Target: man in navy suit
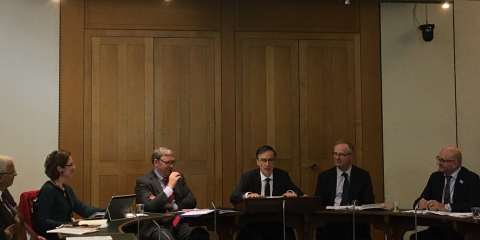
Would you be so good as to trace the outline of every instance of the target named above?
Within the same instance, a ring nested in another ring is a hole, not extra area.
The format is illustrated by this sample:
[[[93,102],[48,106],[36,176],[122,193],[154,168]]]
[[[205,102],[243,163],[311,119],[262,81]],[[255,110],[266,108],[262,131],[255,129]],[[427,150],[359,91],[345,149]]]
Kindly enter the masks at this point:
[[[414,203],[414,208],[431,210],[436,211],[461,212],[470,212],[472,207],[480,207],[480,197],[479,176],[475,173],[462,166],[462,155],[459,149],[453,146],[442,149],[436,158],[438,167],[438,171],[431,174],[426,186],[420,197]],[[431,227],[426,230],[418,232],[418,239],[422,239],[451,240],[464,239],[452,229],[447,229],[435,227]],[[410,239],[415,239],[415,234],[412,234]]]
[[[232,193],[230,197],[230,202],[234,204],[246,198],[260,198],[268,196],[274,196],[293,197],[302,196],[303,192],[291,181],[288,172],[275,167],[276,151],[270,146],[261,146],[256,152],[257,157],[256,162],[259,168],[250,171],[242,174],[240,182],[236,189]],[[283,239],[283,227],[282,223],[253,223],[247,225],[238,235],[237,239],[253,240],[278,239]],[[294,233],[292,228],[288,228],[286,232],[286,239],[295,239]]]
[[[364,170],[352,165],[354,149],[353,145],[343,140],[339,140],[334,144],[334,148],[332,153],[334,160],[336,166],[319,174],[317,181],[317,187],[314,195],[319,197],[319,203],[320,207],[331,206],[351,205],[353,200],[356,200],[358,205],[369,204],[374,203],[374,197],[372,184],[370,174]],[[324,227],[318,228],[316,232],[316,240],[325,239],[329,240],[334,239],[343,239],[341,240],[353,239],[353,230],[352,223],[346,222],[330,222]],[[370,228],[369,224],[357,223],[355,233],[356,239],[371,239],[370,234]]]
[[[191,209],[195,208],[197,203],[193,194],[187,186],[184,176],[178,172],[173,171],[174,164],[176,163],[173,153],[170,149],[160,147],[153,152],[151,159],[153,166],[153,170],[137,179],[136,184],[136,193],[138,203],[145,204],[145,212],[151,212],[162,213],[184,209]],[[205,229],[198,227],[189,227],[187,223],[177,222],[178,218],[174,219],[168,219],[159,221],[160,229],[151,221],[144,224],[140,230],[140,239],[158,240],[160,230],[161,238],[183,240],[209,240],[209,234]]]

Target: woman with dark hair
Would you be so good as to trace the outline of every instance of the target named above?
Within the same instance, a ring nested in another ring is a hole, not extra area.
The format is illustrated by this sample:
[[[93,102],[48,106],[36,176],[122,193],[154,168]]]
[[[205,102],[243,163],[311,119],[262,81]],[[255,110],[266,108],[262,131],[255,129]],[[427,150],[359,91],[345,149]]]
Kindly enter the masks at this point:
[[[47,156],[44,166],[45,168],[45,174],[51,179],[43,185],[38,194],[36,215],[37,219],[37,229],[38,233],[44,235],[49,240],[54,240],[58,239],[58,234],[46,234],[46,231],[53,229],[63,224],[72,222],[73,218],[73,212],[85,218],[96,212],[107,211],[103,208],[97,208],[84,205],[75,195],[71,187],[64,183],[66,179],[72,177],[74,172],[75,166],[70,152],[60,149],[54,151]]]

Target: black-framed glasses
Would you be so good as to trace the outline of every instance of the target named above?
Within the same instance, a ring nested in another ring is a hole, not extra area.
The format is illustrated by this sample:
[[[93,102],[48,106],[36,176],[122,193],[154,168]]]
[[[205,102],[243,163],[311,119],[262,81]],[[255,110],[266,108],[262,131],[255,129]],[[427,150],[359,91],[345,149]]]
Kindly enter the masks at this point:
[[[336,156],[343,157],[351,155],[353,153],[342,153],[332,152],[332,154],[331,152],[332,156]]]
[[[162,159],[156,159],[158,160],[165,164],[166,165],[172,165],[172,166],[176,164],[176,161],[174,160],[166,162],[168,161],[166,161],[160,160]]]
[[[71,167],[69,166],[74,166],[74,163],[73,162],[69,164],[64,165],[67,167],[68,166]]]
[[[262,158],[258,160],[262,161],[260,162],[267,163],[267,162],[274,163],[275,162],[275,158],[271,158],[267,159]]]
[[[440,156],[436,156],[436,159],[437,163],[442,163],[442,164],[446,162],[453,162],[457,160],[450,160],[446,159],[448,160],[438,157]]]

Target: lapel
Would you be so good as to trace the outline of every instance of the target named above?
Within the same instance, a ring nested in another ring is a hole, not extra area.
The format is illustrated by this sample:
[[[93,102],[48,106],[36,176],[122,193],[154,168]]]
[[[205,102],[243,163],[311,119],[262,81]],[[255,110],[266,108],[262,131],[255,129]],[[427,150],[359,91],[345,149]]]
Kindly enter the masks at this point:
[[[155,170],[153,170],[149,173],[151,174],[150,179],[150,183],[154,186],[157,191],[157,192],[153,194],[155,195],[163,191],[163,189],[160,183],[160,179],[158,177],[155,172]]]
[[[272,174],[274,175],[273,188],[272,195],[275,196],[280,196],[284,194],[286,192],[281,192],[283,191],[281,187],[279,186],[285,186],[285,185],[283,181],[283,176],[281,176],[279,171],[276,171],[276,168],[274,168]]]
[[[262,184],[260,174],[260,169],[258,168],[256,169],[255,169],[253,178],[254,184],[254,190],[253,192],[260,194],[261,194],[261,188]]]
[[[8,224],[9,225],[14,223],[14,218],[3,202],[2,203],[0,207],[0,212],[3,217],[4,217]],[[14,207],[16,206],[16,204],[13,199],[13,198],[7,189],[2,192],[6,195],[6,197],[10,204]]]
[[[336,198],[336,193],[337,175],[337,169],[336,167],[329,169],[328,178],[328,184],[329,200],[328,204],[329,206],[333,206],[335,198]]]
[[[457,198],[462,195],[465,194],[463,188],[464,181],[466,169],[463,167],[462,167],[459,172],[455,181],[453,192],[453,195],[452,202],[455,202],[454,203],[459,201]]]

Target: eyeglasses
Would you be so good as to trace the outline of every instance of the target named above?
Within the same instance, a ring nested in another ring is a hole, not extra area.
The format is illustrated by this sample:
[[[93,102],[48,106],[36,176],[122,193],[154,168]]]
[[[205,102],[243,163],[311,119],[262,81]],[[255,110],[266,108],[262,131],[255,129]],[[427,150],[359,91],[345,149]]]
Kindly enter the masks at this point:
[[[442,164],[446,162],[453,162],[456,160],[448,160],[441,158],[438,156],[436,156],[437,163],[442,163]]]
[[[69,164],[64,165],[67,167],[68,166],[74,166],[74,163],[73,162]]]
[[[0,174],[1,175],[5,175],[16,174],[16,170],[11,171],[13,172],[1,173]]]
[[[340,156],[344,157],[353,154],[351,153],[340,153],[332,152],[332,154],[331,152],[332,156],[337,156],[342,157]]]
[[[156,159],[162,162],[166,165],[172,165],[172,166],[176,164],[176,161],[174,160],[166,162],[168,161],[166,161],[160,160],[162,159]]]
[[[261,158],[263,159],[258,159],[262,162],[264,163],[271,162],[269,163],[274,163],[275,159],[276,158],[271,158],[267,159]]]

